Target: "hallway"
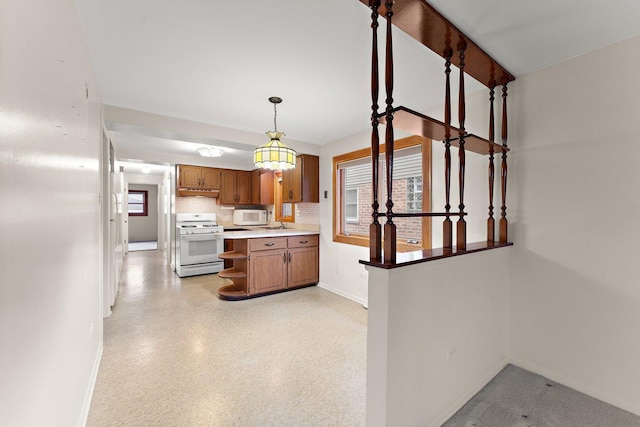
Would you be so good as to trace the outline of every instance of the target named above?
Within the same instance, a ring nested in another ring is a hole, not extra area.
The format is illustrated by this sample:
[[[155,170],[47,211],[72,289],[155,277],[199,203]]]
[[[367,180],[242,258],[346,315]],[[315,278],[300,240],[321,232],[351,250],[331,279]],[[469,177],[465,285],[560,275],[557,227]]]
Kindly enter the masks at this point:
[[[130,252],[125,259],[118,296],[111,316],[104,321],[104,350],[87,426],[152,425],[156,426],[365,425],[366,340],[367,311],[361,305],[317,287],[312,287],[245,301],[234,302],[220,301],[215,291],[226,282],[215,275],[199,276],[180,279],[165,264],[161,251]]]

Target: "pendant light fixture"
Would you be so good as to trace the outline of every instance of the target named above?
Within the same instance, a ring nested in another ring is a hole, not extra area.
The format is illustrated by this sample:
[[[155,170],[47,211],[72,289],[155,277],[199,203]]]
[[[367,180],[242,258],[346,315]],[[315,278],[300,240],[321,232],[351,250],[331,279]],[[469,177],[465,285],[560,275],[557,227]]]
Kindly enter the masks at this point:
[[[277,131],[277,104],[281,103],[282,99],[278,97],[270,97],[269,101],[274,104],[274,130],[265,132],[271,140],[254,150],[254,163],[255,167],[277,170],[295,169],[296,159],[296,152],[281,142],[280,138],[286,134]]]

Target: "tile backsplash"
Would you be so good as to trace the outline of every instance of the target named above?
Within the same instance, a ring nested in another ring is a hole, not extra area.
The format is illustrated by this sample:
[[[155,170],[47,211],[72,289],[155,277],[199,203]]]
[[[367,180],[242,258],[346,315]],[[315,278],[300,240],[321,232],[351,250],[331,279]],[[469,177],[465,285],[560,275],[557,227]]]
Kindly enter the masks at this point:
[[[295,223],[303,224],[316,225],[320,225],[319,214],[319,203],[298,203],[294,206],[296,207],[296,212]]]
[[[176,213],[216,213],[218,223],[223,224],[230,224],[232,221],[233,207],[224,207],[217,204],[217,199],[206,197],[176,197],[176,204],[175,202]]]
[[[205,197],[176,197],[175,206],[176,213],[216,213],[218,223],[224,225],[230,225],[232,222],[233,212],[234,208],[222,206],[217,204],[217,199]],[[296,210],[295,224],[302,225],[319,225],[319,203],[297,203]],[[266,207],[268,211],[273,211],[273,204]],[[291,225],[295,228],[295,225]]]

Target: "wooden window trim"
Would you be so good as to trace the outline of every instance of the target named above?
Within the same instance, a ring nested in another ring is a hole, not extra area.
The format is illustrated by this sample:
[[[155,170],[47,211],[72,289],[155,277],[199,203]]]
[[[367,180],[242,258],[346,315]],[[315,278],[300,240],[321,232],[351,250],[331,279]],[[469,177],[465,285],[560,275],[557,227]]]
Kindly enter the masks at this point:
[[[369,235],[352,234],[348,235],[340,233],[340,218],[338,218],[338,208],[343,205],[343,195],[341,190],[344,186],[344,182],[337,182],[338,171],[338,164],[371,156],[371,148],[369,147],[336,156],[333,159],[333,228],[332,233],[334,242],[365,247],[369,247]],[[420,136],[410,136],[394,142],[394,151],[416,146],[422,145],[423,192],[422,211],[429,212],[431,208],[431,184],[432,180],[431,153],[431,140]],[[430,218],[422,218],[422,238],[420,248],[416,248],[416,245],[408,244],[404,242],[397,242],[397,252],[412,252],[418,249],[431,249],[431,232],[432,226]],[[385,201],[379,200],[381,213],[387,210],[384,206]],[[385,153],[385,144],[380,144],[380,154]],[[430,193],[425,198],[425,188]],[[345,179],[341,174],[341,180]]]
[[[291,223],[295,223],[295,202],[287,202],[291,204],[291,216],[284,217],[282,207],[283,203],[282,190],[282,171],[278,171],[274,173],[274,182],[275,189],[274,193],[275,215],[275,221]]]
[[[143,194],[143,212],[139,213],[132,213],[128,212],[128,216],[148,216],[148,191],[146,190],[130,190],[128,191],[131,195],[131,193],[136,194]],[[129,205],[129,203],[126,204]]]

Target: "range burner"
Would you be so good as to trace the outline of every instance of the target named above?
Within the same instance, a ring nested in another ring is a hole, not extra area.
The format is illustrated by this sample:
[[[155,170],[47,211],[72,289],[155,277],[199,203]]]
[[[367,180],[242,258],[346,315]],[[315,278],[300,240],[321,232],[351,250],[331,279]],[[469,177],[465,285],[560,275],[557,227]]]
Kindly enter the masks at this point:
[[[184,214],[180,213],[176,215],[176,224],[179,234],[202,234],[222,232],[224,228],[216,223],[216,213],[198,214]]]

